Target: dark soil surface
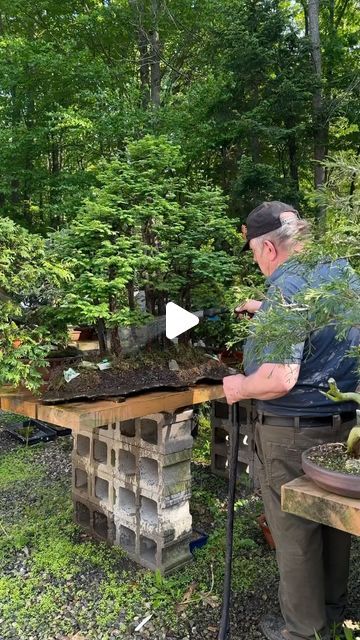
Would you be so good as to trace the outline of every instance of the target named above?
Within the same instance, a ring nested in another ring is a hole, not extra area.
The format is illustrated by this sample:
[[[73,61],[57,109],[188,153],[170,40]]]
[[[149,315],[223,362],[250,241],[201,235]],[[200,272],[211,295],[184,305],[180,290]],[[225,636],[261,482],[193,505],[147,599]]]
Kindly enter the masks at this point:
[[[85,399],[102,399],[112,397],[124,397],[142,391],[177,389],[185,388],[201,382],[216,383],[221,382],[224,376],[229,375],[230,371],[228,367],[217,360],[209,357],[199,350],[182,348],[178,351],[174,349],[167,352],[158,352],[135,355],[132,359],[126,357],[122,360],[112,361],[112,368],[104,371],[96,370],[88,370],[80,367],[81,360],[70,360],[59,364],[51,369],[47,387],[41,398],[46,403],[57,403]],[[70,367],[81,374],[67,383],[64,378],[64,371]],[[170,361],[175,361],[180,369],[172,371],[169,366]]]
[[[355,475],[360,475],[360,459],[356,459],[349,456],[347,453],[345,444],[338,443],[334,444],[323,444],[313,448],[313,449],[307,456],[310,461],[315,464],[326,469],[337,472]]]

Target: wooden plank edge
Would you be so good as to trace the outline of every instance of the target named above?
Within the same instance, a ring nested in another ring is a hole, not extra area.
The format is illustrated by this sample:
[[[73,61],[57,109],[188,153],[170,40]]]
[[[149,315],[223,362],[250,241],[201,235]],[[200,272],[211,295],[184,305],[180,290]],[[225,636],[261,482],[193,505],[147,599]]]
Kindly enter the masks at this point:
[[[130,397],[121,403],[109,401],[101,401],[94,403],[80,403],[65,405],[38,405],[37,412],[38,418],[47,422],[74,429],[78,429],[82,427],[94,428],[118,421],[142,417],[146,415],[163,411],[171,411],[196,404],[223,397],[223,385],[217,385],[211,386],[203,385],[198,387],[194,387],[184,391],[164,392],[159,392]]]
[[[281,486],[281,504],[282,510],[291,514],[342,530],[360,537],[360,502],[350,498],[341,497],[321,489],[312,483],[307,477],[305,481],[309,483],[306,491],[300,487],[295,485],[291,486],[292,482]],[[314,493],[310,492],[314,486]]]

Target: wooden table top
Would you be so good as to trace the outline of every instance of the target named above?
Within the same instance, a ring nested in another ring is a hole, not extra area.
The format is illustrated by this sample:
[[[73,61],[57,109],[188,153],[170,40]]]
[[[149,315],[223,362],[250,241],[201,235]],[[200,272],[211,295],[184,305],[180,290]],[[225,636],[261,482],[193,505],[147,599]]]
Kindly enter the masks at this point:
[[[282,510],[344,531],[360,536],[360,500],[341,496],[331,493],[319,487],[310,479],[304,475],[282,486]]]
[[[4,387],[0,388],[0,408],[5,411],[9,411],[47,422],[58,426],[70,428],[75,430],[85,426],[93,428],[119,421],[126,420],[164,411],[168,412],[224,397],[222,384],[215,385],[198,385],[182,391],[162,391],[136,395],[119,402],[112,400],[103,400],[91,402],[79,402],[50,405],[42,404],[41,398],[36,398],[29,391]]]

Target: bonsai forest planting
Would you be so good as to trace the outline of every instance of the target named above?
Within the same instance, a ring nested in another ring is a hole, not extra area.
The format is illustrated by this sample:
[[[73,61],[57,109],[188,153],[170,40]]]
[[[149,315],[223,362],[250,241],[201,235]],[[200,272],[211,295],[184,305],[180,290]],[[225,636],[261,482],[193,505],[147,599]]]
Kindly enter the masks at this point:
[[[130,142],[121,156],[102,163],[94,176],[94,187],[75,218],[69,225],[44,239],[28,232],[6,219],[2,221],[1,244],[4,268],[3,274],[1,382],[41,390],[45,401],[58,401],[79,398],[115,396],[153,388],[183,387],[201,380],[221,380],[228,370],[215,355],[221,344],[205,350],[204,331],[198,336],[201,346],[195,349],[189,342],[189,334],[182,336],[177,347],[165,338],[165,304],[172,299],[187,310],[224,307],[226,295],[236,273],[235,254],[240,243],[235,223],[226,214],[226,199],[221,190],[204,181],[203,176],[187,177],[180,148],[161,137],[146,136],[141,140]],[[68,341],[76,343],[83,327],[92,328],[98,345],[84,356],[75,346],[67,348]]]

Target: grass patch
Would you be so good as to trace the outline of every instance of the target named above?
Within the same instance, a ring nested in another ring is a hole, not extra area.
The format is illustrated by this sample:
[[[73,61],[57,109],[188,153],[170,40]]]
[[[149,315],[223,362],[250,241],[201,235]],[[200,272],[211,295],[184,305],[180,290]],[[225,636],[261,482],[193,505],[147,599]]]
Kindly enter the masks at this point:
[[[41,478],[45,471],[39,466],[34,458],[36,457],[36,449],[17,449],[8,453],[0,459],[0,491],[12,486],[15,483],[26,483]]]

